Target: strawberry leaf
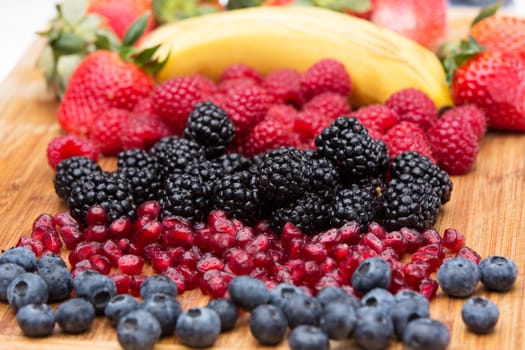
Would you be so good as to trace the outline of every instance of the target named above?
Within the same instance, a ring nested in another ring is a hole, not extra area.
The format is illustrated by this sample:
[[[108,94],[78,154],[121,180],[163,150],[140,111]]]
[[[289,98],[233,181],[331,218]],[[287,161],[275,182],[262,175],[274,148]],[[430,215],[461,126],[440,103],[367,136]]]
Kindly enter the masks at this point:
[[[455,43],[450,43],[441,48],[441,61],[446,73],[446,78],[448,83],[452,83],[456,70],[471,58],[486,50],[486,48],[478,43],[471,35],[466,40],[462,40],[459,44]]]
[[[146,13],[137,19],[128,29],[125,34],[122,44],[124,46],[131,46],[136,43],[136,42],[144,32],[148,23],[148,18],[149,20],[150,13]]]
[[[475,25],[475,24],[488,17],[494,16],[503,4],[505,0],[499,0],[494,3],[482,8],[481,9],[478,15],[476,16],[471,24],[471,27]]]
[[[200,15],[201,11],[199,8],[197,0],[153,0],[152,4],[154,16],[157,22],[163,24],[168,23],[175,22],[179,20],[196,16]]]
[[[313,6],[313,0],[295,0],[285,6],[289,7],[293,7],[308,6]]]
[[[262,4],[263,0],[229,0],[227,4],[227,9],[230,10],[240,9],[244,8],[260,6]]]
[[[76,34],[72,33],[62,33],[54,40],[50,41],[51,47],[60,54],[66,55],[78,53],[82,52],[84,49],[84,41],[81,37]]]

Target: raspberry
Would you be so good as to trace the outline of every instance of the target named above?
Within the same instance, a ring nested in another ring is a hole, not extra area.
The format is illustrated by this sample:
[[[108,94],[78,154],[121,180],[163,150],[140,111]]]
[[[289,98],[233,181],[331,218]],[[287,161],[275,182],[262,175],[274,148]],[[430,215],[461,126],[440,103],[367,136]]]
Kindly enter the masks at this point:
[[[300,73],[292,69],[285,68],[281,69],[278,69],[267,75],[262,85],[273,98],[276,103],[286,103],[298,106],[302,105],[302,100],[300,80],[301,76]]]
[[[311,98],[324,92],[334,92],[346,96],[350,95],[351,87],[351,79],[342,63],[333,59],[323,59],[313,65],[302,75],[300,83],[301,85],[301,91],[305,100],[310,100]]]
[[[155,114],[152,104],[152,100],[150,96],[146,97],[144,97],[138,100],[135,106],[132,111],[133,113],[150,114]]]
[[[437,118],[437,110],[435,105],[431,99],[422,91],[414,88],[408,88],[399,91],[391,95],[386,102],[386,106],[393,110],[398,114],[401,121],[409,121],[417,124],[424,130],[426,130],[436,122]]]
[[[56,137],[49,142],[47,146],[47,153],[48,163],[54,170],[58,163],[59,163],[63,160],[76,156],[84,156],[91,159],[96,162],[98,159],[99,152],[93,142],[88,139],[74,135],[65,135],[63,136]]]
[[[470,129],[471,127],[478,141],[482,139],[486,131],[487,127],[487,122],[485,114],[483,111],[474,105],[464,105],[462,106],[454,107],[446,111],[441,117],[441,119],[454,119],[466,124]]]
[[[122,142],[119,136],[123,125],[129,117],[130,115],[129,111],[117,108],[111,108],[104,112],[95,119],[90,131],[90,137],[93,141],[101,153],[108,156],[115,156],[123,149]]]
[[[237,78],[235,79],[229,79],[219,83],[218,88],[218,92],[227,95],[233,92],[238,90],[242,90],[253,86],[259,86],[254,80],[247,78]]]
[[[252,80],[259,85],[263,80],[262,75],[256,71],[251,67],[241,64],[235,64],[227,68],[222,74],[219,80],[221,83],[228,80],[243,78],[247,78]]]
[[[325,115],[319,112],[314,110],[310,110],[306,109],[298,113],[296,119],[295,118],[294,130],[305,139],[310,139],[318,135],[323,129],[329,127],[333,119],[329,118]]]
[[[387,130],[396,125],[399,121],[399,117],[396,112],[384,105],[375,104],[362,107],[356,111],[353,115],[357,118],[360,123],[368,129],[372,129],[379,132],[379,133],[384,134]]]
[[[347,98],[341,94],[330,92],[326,92],[315,96],[303,106],[304,111],[305,110],[318,112],[326,116],[329,120],[334,120],[339,117],[347,115],[351,112],[351,108]]]
[[[390,159],[394,158],[399,154],[406,151],[413,151],[418,152],[434,161],[431,145],[425,133],[417,124],[410,122],[403,121],[388,130],[384,136],[383,139],[387,146]]]
[[[292,130],[294,127],[295,120],[297,116],[297,110],[293,107],[289,105],[283,104],[273,104],[269,109],[266,114],[265,119],[268,120],[273,120],[277,121],[287,130]]]
[[[287,132],[281,123],[275,120],[269,119],[265,119],[257,124],[250,132],[245,140],[244,149],[244,153],[249,157],[283,146],[294,146],[297,142],[294,134]]]
[[[172,134],[171,128],[160,118],[150,113],[134,113],[123,123],[120,137],[122,141],[123,148],[127,150],[138,148],[148,150],[159,140],[164,137]]]
[[[185,127],[187,117],[196,104],[201,101],[203,97],[203,93],[201,89],[201,81],[195,77],[178,77],[167,81],[155,87],[152,94],[152,102],[153,110],[169,125],[173,128],[176,133],[180,133]]]
[[[192,76],[194,80],[196,80],[198,84],[200,91],[205,95],[213,94],[217,92],[218,92],[218,88],[214,81],[202,75],[197,74]]]
[[[460,175],[468,172],[472,166],[475,160],[478,151],[479,145],[474,132],[463,124],[459,120],[446,118],[446,119],[441,118],[433,127],[428,130],[428,134],[434,156],[437,160],[440,167],[452,175]]]
[[[252,86],[245,89],[232,91],[232,92],[225,102],[224,109],[229,117],[234,123],[237,132],[241,133],[245,133],[259,122],[263,120],[270,106],[270,98],[265,90],[256,86]]]

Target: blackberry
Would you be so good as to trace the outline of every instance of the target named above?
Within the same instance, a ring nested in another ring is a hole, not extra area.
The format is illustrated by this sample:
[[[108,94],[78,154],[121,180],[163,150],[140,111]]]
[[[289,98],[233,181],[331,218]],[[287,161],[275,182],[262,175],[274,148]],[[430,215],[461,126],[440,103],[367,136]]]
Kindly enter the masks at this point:
[[[256,165],[255,169],[258,179],[258,187],[261,192],[267,199],[276,203],[281,203],[292,200],[301,196],[310,187],[310,179],[312,174],[311,159],[304,154],[304,152],[292,147],[281,147],[263,154],[260,160],[260,163]]]
[[[163,172],[163,176],[165,177],[178,169],[181,170],[189,163],[194,160],[201,160],[204,156],[204,152],[201,146],[197,142],[175,136],[169,136],[161,139],[150,149],[150,154],[155,158]]]
[[[68,200],[68,206],[72,216],[79,222],[85,223],[86,214],[89,208],[95,205],[100,205],[106,210],[108,221],[111,222],[120,217],[133,217],[135,212],[135,206],[130,188],[124,178],[116,172],[95,172],[85,178],[81,181],[76,182],[72,189],[71,194]]]
[[[209,188],[203,185],[200,177],[193,176],[188,174],[179,174],[175,173],[170,177],[166,179],[164,191],[160,200],[162,211],[162,217],[173,215],[178,216],[182,216],[191,220],[197,221],[202,220],[207,213],[209,205]]]
[[[72,188],[76,181],[80,180],[89,175],[95,172],[100,172],[102,171],[99,165],[89,158],[82,156],[73,156],[75,157],[68,158],[60,162],[56,167],[56,172],[53,181],[56,194],[62,199],[67,201],[70,195]]]
[[[409,174],[416,178],[421,178],[430,183],[441,200],[441,204],[444,204],[450,200],[451,193],[453,186],[452,182],[446,172],[440,168],[428,158],[416,152],[406,151],[396,156],[390,166],[389,172],[391,177],[394,178],[398,177],[403,174]]]
[[[159,200],[162,190],[163,182],[160,177],[158,171],[153,168],[144,167],[146,168],[124,168],[117,170],[123,179],[127,183],[133,199],[133,202],[138,205],[149,200]]]
[[[389,159],[386,146],[383,142],[371,138],[366,129],[360,124],[356,118],[350,117],[339,117],[329,127],[322,130],[315,140],[318,153],[330,160],[337,166],[342,173],[353,178],[375,177],[386,172]]]
[[[210,187],[213,185],[216,180],[223,176],[223,169],[221,164],[212,161],[206,160],[195,160],[186,165],[180,172],[194,176],[199,177],[203,185]]]
[[[227,153],[215,159],[214,158],[214,162],[221,164],[224,174],[232,174],[236,172],[243,171],[248,169],[252,163],[249,159],[238,153]]]
[[[334,164],[326,158],[321,157],[312,160],[312,169],[311,186],[314,191],[318,192],[331,191],[335,188],[339,187],[341,181],[340,176],[338,170]]]
[[[203,146],[205,153],[208,158],[213,158],[221,155],[233,139],[235,135],[235,128],[233,123],[224,110],[212,103],[208,102],[198,103],[188,117],[184,131],[184,137],[195,141]]]
[[[383,205],[384,225],[388,231],[398,230],[403,227],[409,227],[421,231],[426,228],[433,226],[435,222],[440,209],[441,199],[435,192],[431,184],[422,178],[415,178],[408,174],[403,174],[396,178],[392,179],[386,186],[383,196]]]
[[[291,202],[287,205],[278,208],[274,210],[271,216],[271,224],[277,232],[281,232],[284,225],[288,222],[292,223],[303,231],[306,235],[312,235],[324,229],[327,229],[329,225],[329,208],[324,198],[314,193],[305,193],[304,195]]]
[[[232,217],[247,223],[252,223],[263,216],[260,194],[253,177],[247,170],[229,175],[226,175],[215,182],[212,191],[212,207],[216,209],[223,209]]]
[[[330,222],[333,227],[342,227],[346,222],[355,221],[359,223],[363,231],[373,221],[377,220],[380,213],[381,205],[380,198],[375,188],[371,186],[366,186],[352,185],[351,187],[343,189],[336,193],[331,203],[329,211]]]
[[[139,148],[121,151],[118,155],[117,164],[118,169],[130,168],[141,169],[147,168],[154,169],[158,169],[159,165],[154,157],[144,150]]]

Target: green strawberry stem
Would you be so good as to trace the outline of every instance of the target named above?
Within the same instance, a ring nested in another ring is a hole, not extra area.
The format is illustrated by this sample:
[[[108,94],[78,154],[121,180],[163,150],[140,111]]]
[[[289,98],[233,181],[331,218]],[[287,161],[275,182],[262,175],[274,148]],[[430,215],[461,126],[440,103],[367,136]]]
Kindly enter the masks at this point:
[[[455,42],[444,45],[440,50],[441,61],[445,69],[447,82],[450,84],[453,80],[454,75],[457,69],[470,59],[479,53],[484,51],[487,49],[478,43],[470,34],[466,40],[462,40],[458,43]]]

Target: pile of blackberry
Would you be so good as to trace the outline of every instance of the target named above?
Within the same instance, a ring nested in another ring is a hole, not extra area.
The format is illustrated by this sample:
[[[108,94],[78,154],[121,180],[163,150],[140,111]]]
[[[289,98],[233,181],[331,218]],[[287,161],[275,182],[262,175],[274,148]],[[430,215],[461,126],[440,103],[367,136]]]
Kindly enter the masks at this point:
[[[77,157],[62,162],[57,168],[54,183],[57,194],[66,201],[73,216],[81,222],[89,205],[100,204],[110,212],[110,219],[130,215],[138,205],[147,200],[156,200],[161,202],[161,216],[183,216],[196,222],[204,220],[210,211],[216,209],[226,210],[232,217],[251,224],[261,220],[268,220],[273,229],[279,232],[287,222],[291,222],[307,234],[313,234],[330,228],[339,227],[350,221],[357,221],[364,230],[372,222],[382,223],[389,231],[405,227],[420,229],[433,226],[441,205],[449,201],[452,184],[447,174],[426,157],[414,152],[405,152],[390,160],[384,143],[371,137],[366,129],[353,117],[340,116],[315,139],[316,150],[302,150],[292,147],[282,147],[248,158],[238,153],[226,152],[235,136],[235,127],[225,112],[211,102],[197,104],[191,113],[183,137],[171,136],[161,139],[148,152],[138,149],[121,152],[118,157],[118,169],[114,172],[105,172],[90,160]]]

